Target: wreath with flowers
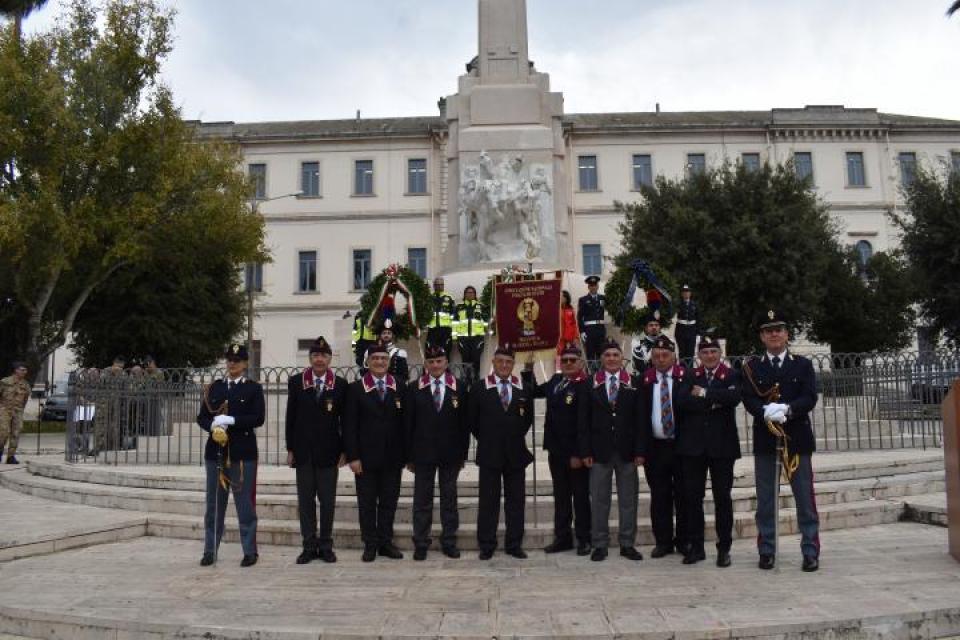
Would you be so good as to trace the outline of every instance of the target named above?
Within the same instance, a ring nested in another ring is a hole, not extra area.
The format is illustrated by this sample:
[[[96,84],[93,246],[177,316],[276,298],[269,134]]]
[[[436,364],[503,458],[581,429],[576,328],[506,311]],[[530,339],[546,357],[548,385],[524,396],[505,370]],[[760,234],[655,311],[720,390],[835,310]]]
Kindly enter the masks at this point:
[[[420,336],[420,330],[426,327],[433,312],[431,293],[429,283],[406,265],[391,264],[372,280],[361,300],[362,313],[368,320],[368,326],[376,330],[385,319],[390,319],[393,323],[393,330],[396,340],[404,340]],[[404,309],[398,309],[397,296],[401,297],[405,300]]]

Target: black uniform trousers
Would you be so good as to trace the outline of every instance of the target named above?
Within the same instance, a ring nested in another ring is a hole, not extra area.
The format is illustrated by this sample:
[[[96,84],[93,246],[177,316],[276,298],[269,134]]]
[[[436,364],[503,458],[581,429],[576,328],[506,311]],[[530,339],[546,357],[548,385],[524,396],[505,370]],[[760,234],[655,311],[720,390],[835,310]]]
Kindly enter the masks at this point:
[[[706,478],[709,470],[715,514],[715,526],[717,537],[717,547],[719,551],[729,552],[732,542],[732,534],[734,522],[733,506],[731,494],[733,485],[735,458],[715,458],[704,455],[695,456],[681,456],[682,477],[684,485],[683,496],[683,504],[686,511],[686,531],[690,547],[695,550],[704,551],[705,525],[704,505]]]
[[[475,380],[481,377],[480,370],[484,348],[484,336],[473,336],[471,337],[461,337],[457,339],[458,347],[461,357],[463,363],[473,365],[473,372],[470,377]]]
[[[504,545],[507,550],[516,550],[522,547],[525,517],[525,468],[505,468],[501,469],[479,466],[479,510],[477,528],[478,545],[481,551],[494,551],[497,547],[497,530],[499,525],[501,488],[504,496],[503,504],[506,528]]]
[[[364,365],[364,360],[367,349],[375,342],[363,339],[357,341],[354,348],[355,360],[357,366],[362,368]]]
[[[675,440],[651,438],[644,466],[646,479],[650,489],[651,497],[650,514],[656,545],[673,547],[680,551],[684,551],[686,547],[686,516],[682,504],[683,481],[680,456],[675,453]],[[676,516],[676,526],[674,526],[674,516]]]
[[[456,547],[456,536],[459,525],[457,482],[460,469],[459,465],[441,465],[415,464],[415,472],[413,514],[413,541],[416,548],[429,548],[432,541],[430,537],[433,518],[434,493],[435,479],[439,476],[440,510],[440,517],[442,529],[441,544],[443,548]]]
[[[394,520],[400,492],[402,466],[386,466],[375,470],[364,469],[360,475],[355,476],[361,534],[364,545],[368,548],[377,548],[392,542],[394,533]]]
[[[601,353],[602,347],[606,339],[606,327],[602,324],[597,325],[589,325],[584,327],[584,332],[586,335],[586,339],[584,343],[585,354],[588,361],[594,361],[599,360]]]
[[[452,347],[452,327],[430,327],[427,332],[427,344],[442,346],[448,359],[450,358]]]
[[[333,543],[332,535],[335,511],[336,492],[338,477],[338,469],[336,465],[322,467],[311,464],[301,464],[296,467],[296,481],[299,517],[303,546],[305,550],[317,549],[323,551],[332,549]],[[319,533],[318,528],[317,505],[319,501]]]
[[[589,470],[585,466],[575,470],[570,467],[570,456],[548,453],[548,463],[552,479],[554,503],[554,535],[556,543],[572,543],[571,525],[575,524],[576,541],[588,544],[591,542],[591,510],[590,505]]]
[[[688,367],[692,365],[692,360],[696,353],[697,325],[687,325],[677,324],[675,331],[675,335],[681,364]]]

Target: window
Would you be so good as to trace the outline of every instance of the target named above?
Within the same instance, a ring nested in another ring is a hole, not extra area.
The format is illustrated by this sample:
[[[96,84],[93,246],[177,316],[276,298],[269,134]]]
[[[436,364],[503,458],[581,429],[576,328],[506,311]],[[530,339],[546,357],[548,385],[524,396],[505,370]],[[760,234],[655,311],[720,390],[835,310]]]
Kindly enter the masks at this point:
[[[861,269],[865,269],[869,261],[873,255],[873,248],[871,243],[866,240],[861,240],[856,243],[855,247],[857,251]]]
[[[355,176],[354,195],[374,195],[374,186],[373,181],[374,177],[373,170],[373,160],[359,160],[355,162]]]
[[[754,172],[760,169],[760,153],[743,153],[741,157],[741,161],[746,170],[750,172]]]
[[[371,279],[371,273],[372,251],[369,249],[358,249],[353,251],[353,290],[364,290],[369,286]]]
[[[579,174],[579,187],[581,191],[598,191],[598,185],[597,160],[596,156],[579,156],[578,162]]]
[[[898,160],[900,168],[901,184],[904,187],[909,187],[914,181],[916,174],[917,162],[916,153],[912,152],[903,152],[899,153]]]
[[[311,292],[316,291],[317,285],[317,251],[301,251],[299,254],[299,292]]]
[[[852,187],[859,187],[866,186],[865,172],[863,154],[862,152],[846,152],[847,172],[847,186]]]
[[[960,173],[960,151],[952,151],[951,154],[951,162],[953,171]]]
[[[795,173],[800,180],[813,179],[813,173],[812,152],[796,152],[793,157]]]
[[[427,278],[427,248],[408,248],[408,264],[409,268],[422,278]]]
[[[247,263],[245,266],[245,292],[256,292],[258,293],[263,291],[263,263]]]
[[[650,155],[641,154],[633,155],[633,189],[638,190],[643,186],[653,186],[652,159]]]
[[[600,244],[585,244],[582,246],[583,254],[583,273],[586,275],[602,275],[603,261]]]
[[[698,175],[703,175],[706,171],[706,165],[705,154],[687,154],[687,176],[690,177]]]
[[[408,194],[427,194],[427,170],[426,172],[427,163],[425,159],[410,159],[408,162]]]
[[[320,181],[319,162],[303,162],[301,165],[301,195],[304,197],[318,197],[320,194]]]
[[[253,187],[253,197],[256,199],[266,199],[266,164],[258,163],[258,164],[248,164],[248,175]]]

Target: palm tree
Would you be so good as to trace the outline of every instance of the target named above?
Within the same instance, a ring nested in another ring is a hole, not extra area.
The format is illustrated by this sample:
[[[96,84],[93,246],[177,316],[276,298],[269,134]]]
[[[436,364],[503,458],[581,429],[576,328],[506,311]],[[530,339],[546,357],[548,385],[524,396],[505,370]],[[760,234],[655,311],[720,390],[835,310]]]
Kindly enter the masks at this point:
[[[14,19],[14,37],[17,42],[21,41],[22,29],[22,22],[30,13],[41,8],[46,4],[48,0],[0,0],[0,15]]]
[[[950,7],[947,12],[947,17],[951,16],[955,13],[960,12],[960,0],[956,0]]]

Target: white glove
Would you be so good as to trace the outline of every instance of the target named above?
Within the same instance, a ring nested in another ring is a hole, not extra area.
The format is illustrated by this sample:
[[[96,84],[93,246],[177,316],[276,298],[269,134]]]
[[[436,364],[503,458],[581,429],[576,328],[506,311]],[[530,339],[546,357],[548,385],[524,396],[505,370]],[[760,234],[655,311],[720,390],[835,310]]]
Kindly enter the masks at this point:
[[[212,426],[217,427],[227,426],[235,424],[235,418],[231,416],[223,415],[216,415],[213,420]]]
[[[775,403],[768,406],[774,407],[777,412],[781,413],[785,416],[789,413],[789,405],[785,404],[779,404]]]
[[[582,343],[586,343],[587,339],[587,335],[585,332],[580,334],[581,340]]]
[[[764,406],[764,419],[766,420],[770,419],[770,417],[776,410],[777,404],[772,403]]]
[[[766,420],[780,424],[784,424],[787,420],[785,413],[778,411],[774,411]]]

